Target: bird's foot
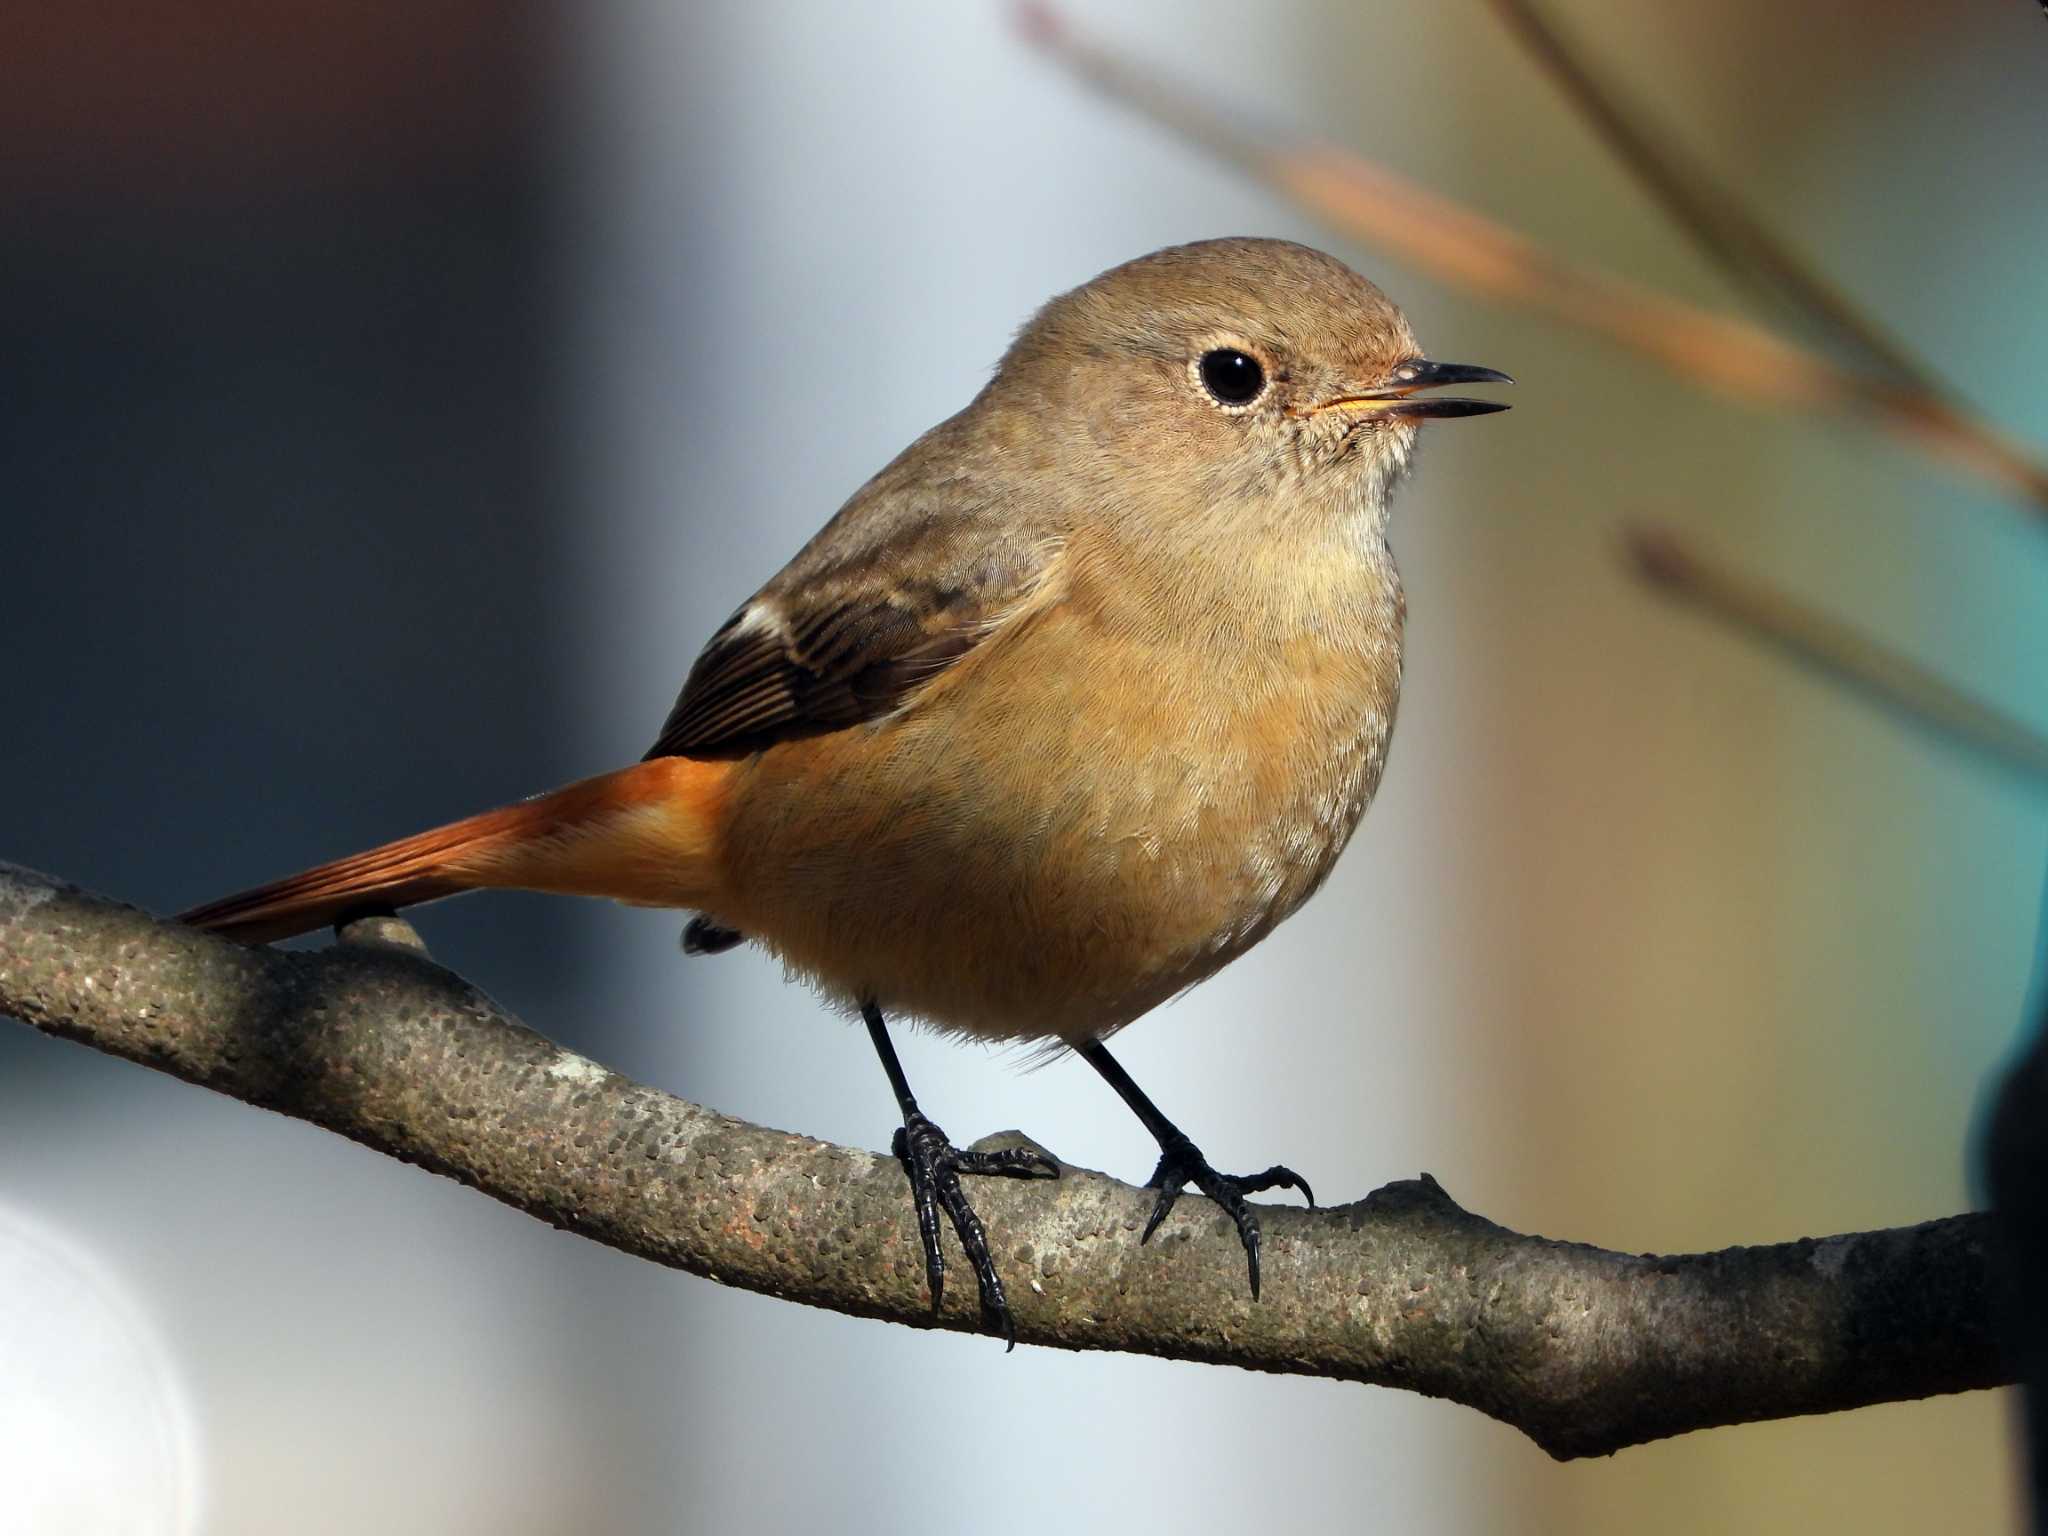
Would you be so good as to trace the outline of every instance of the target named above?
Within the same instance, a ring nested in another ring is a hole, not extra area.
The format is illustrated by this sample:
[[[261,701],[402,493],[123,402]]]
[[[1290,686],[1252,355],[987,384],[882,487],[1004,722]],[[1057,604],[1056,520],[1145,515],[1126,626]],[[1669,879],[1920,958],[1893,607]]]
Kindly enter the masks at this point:
[[[1059,1164],[1039,1152],[1024,1148],[977,1151],[953,1147],[943,1130],[915,1108],[895,1135],[892,1150],[909,1175],[921,1237],[933,1313],[939,1312],[943,1294],[945,1264],[937,1216],[944,1209],[975,1272],[984,1322],[1003,1335],[1009,1348],[1015,1348],[1015,1325],[1000,1278],[989,1251],[985,1229],[961,1187],[961,1173],[1027,1178],[1059,1175]]]
[[[1277,1164],[1256,1175],[1233,1177],[1217,1173],[1186,1135],[1177,1132],[1162,1144],[1162,1156],[1147,1186],[1160,1192],[1140,1240],[1148,1241],[1174,1207],[1184,1187],[1190,1184],[1219,1205],[1232,1218],[1248,1260],[1250,1290],[1254,1301],[1259,1297],[1261,1232],[1258,1218],[1243,1196],[1280,1187],[1299,1190],[1313,1208],[1313,1195],[1307,1182],[1291,1169]]]

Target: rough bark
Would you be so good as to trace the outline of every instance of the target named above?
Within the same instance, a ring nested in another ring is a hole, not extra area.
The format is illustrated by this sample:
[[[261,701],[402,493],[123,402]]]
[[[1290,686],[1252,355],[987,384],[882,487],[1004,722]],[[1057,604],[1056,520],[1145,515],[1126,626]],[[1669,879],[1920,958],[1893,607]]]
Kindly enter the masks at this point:
[[[1319,1211],[1265,1207],[1264,1299],[1250,1301],[1236,1237],[1211,1203],[1190,1194],[1149,1245],[1138,1241],[1150,1193],[1071,1167],[1056,1181],[978,1180],[973,1191],[1009,1283],[1021,1342],[1078,1349],[1111,1349],[1400,1387],[1465,1403],[1520,1429],[1557,1458],[1593,1455],[1700,1427],[1818,1412],[2004,1384],[1983,1216],[1963,1215],[1911,1227],[1690,1256],[1637,1256],[1517,1234],[1461,1209],[1428,1175]],[[973,1287],[956,1248],[943,1313],[928,1312],[917,1231],[902,1172],[891,1158],[743,1123],[620,1077],[526,1029],[475,988],[398,942],[353,929],[350,943],[311,953],[240,948],[15,866],[0,864],[0,1009],[38,1028],[339,1132],[379,1151],[451,1176],[559,1227],[716,1281],[850,1314],[969,1331],[980,1326]]]

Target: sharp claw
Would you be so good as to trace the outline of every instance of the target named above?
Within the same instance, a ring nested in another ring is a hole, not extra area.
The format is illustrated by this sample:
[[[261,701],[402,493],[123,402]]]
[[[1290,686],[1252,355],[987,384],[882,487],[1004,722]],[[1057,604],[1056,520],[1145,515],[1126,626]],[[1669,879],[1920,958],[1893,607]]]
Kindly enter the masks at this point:
[[[918,1210],[921,1239],[925,1250],[925,1266],[932,1313],[936,1316],[942,1309],[945,1274],[944,1257],[935,1213],[928,1205],[930,1191],[926,1190]]]
[[[962,1152],[957,1157],[960,1171],[991,1175],[1030,1178],[1045,1176],[1056,1178],[1060,1175],[1060,1164],[1042,1154],[1021,1148],[984,1152]]]
[[[1141,1245],[1149,1241],[1178,1201],[1180,1190],[1175,1184],[1162,1187],[1141,1237]]]
[[[1274,1165],[1260,1174],[1235,1178],[1217,1175],[1247,1193],[1282,1188],[1299,1190],[1313,1205],[1313,1198],[1307,1181],[1292,1169],[1282,1165]]]

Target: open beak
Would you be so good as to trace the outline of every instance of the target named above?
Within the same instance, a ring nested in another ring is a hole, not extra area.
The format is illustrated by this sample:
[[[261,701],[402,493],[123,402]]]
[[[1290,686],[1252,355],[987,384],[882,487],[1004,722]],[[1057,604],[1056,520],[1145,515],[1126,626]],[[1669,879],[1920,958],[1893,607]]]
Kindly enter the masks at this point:
[[[1388,383],[1380,388],[1322,402],[1311,407],[1312,414],[1330,410],[1365,412],[1408,418],[1450,418],[1485,414],[1509,409],[1508,403],[1475,398],[1422,396],[1418,392],[1452,384],[1506,384],[1514,382],[1507,374],[1486,367],[1416,359],[1399,364],[1393,371]]]

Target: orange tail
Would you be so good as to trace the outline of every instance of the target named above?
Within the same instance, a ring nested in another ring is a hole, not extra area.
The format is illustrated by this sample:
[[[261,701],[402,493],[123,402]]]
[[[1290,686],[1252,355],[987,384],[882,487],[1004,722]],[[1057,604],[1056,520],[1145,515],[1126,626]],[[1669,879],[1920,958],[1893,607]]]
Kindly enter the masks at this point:
[[[637,904],[716,909],[722,893],[717,847],[730,762],[662,758],[577,783],[543,796],[469,817],[182,913],[180,921],[255,944],[326,927],[353,909],[404,907],[479,888],[512,888],[608,897]]]

